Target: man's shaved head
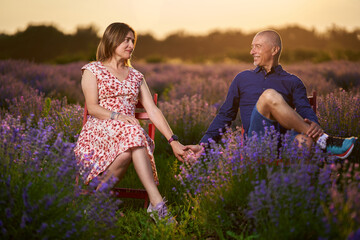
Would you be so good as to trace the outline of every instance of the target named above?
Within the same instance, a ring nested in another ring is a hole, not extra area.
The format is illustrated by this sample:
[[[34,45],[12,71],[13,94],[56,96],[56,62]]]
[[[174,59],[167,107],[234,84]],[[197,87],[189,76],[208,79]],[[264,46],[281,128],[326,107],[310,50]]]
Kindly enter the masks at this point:
[[[280,36],[276,31],[272,30],[264,30],[266,31],[262,31],[256,34],[256,36],[266,36],[269,41],[273,46],[277,46],[281,48],[279,49],[282,49],[282,41]]]
[[[272,67],[277,66],[279,62],[282,47],[282,43],[280,35],[276,31],[270,30],[266,30],[260,32],[256,34],[252,42],[250,54],[254,57],[254,65],[258,66],[263,67],[268,71],[270,71]]]

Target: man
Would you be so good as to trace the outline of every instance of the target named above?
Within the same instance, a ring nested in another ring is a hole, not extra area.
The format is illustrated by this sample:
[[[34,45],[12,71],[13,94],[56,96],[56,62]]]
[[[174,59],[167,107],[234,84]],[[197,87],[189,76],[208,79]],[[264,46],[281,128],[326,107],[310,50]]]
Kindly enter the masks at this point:
[[[292,139],[298,141],[300,146],[304,143],[310,148],[313,143],[319,144],[321,148],[342,159],[348,157],[353,149],[356,138],[337,138],[327,135],[320,126],[317,118],[311,107],[307,98],[306,88],[300,79],[294,75],[290,74],[283,70],[279,62],[282,46],[280,35],[276,31],[268,30],[257,33],[252,41],[250,54],[253,56],[254,60],[255,69],[241,72],[234,79],[230,86],[226,99],[219,112],[200,141],[201,145],[209,143],[209,139],[217,141],[221,138],[220,131],[231,124],[236,117],[239,108],[244,129],[246,134],[250,137],[255,131],[259,136],[264,130],[264,122],[266,126],[273,126],[279,131],[284,134],[286,130],[291,130]],[[195,152],[198,152],[203,148],[197,144],[187,147]]]

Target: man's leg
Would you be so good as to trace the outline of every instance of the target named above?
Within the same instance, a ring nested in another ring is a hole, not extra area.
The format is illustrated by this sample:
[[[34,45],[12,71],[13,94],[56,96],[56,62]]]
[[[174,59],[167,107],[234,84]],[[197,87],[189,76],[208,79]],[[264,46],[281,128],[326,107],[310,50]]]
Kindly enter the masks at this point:
[[[260,97],[256,105],[258,112],[265,117],[272,120],[278,122],[282,126],[287,129],[293,129],[300,133],[306,133],[310,127],[298,113],[288,105],[281,95],[276,91],[272,89],[266,89]]]
[[[255,106],[252,113],[248,132],[248,136],[251,137],[254,132],[261,136],[264,132],[264,127],[269,127],[274,126],[275,129],[279,131],[279,123],[275,120],[270,119],[264,116],[257,110],[257,106]],[[303,134],[299,134],[297,131],[293,130],[291,132],[291,139],[293,140],[297,140],[299,144],[299,147],[302,147],[304,142],[308,148],[310,148],[313,142],[313,140],[305,135]]]
[[[298,113],[288,105],[281,95],[276,91],[272,89],[266,89],[260,97],[256,105],[257,111],[262,115],[267,118],[271,120],[276,121],[282,126],[287,129],[293,129],[297,132],[302,133],[307,133],[310,127]],[[320,147],[325,149],[333,155],[339,158],[344,158],[348,157],[353,149],[355,141],[358,140],[354,137],[348,138],[337,138],[330,136],[326,136],[324,145],[320,145]],[[317,142],[318,138],[317,139],[313,139],[303,134],[296,137],[300,144],[303,142],[305,142],[307,146],[311,147],[313,141]]]
[[[294,139],[297,140],[299,148],[300,147],[302,147],[304,143],[306,147],[307,146],[308,149],[310,149],[314,141],[313,140],[313,139],[303,134],[299,134],[297,135],[296,135]]]
[[[274,120],[267,118],[258,112],[257,107],[255,106],[252,112],[250,121],[250,125],[248,131],[248,136],[250,137],[252,136],[254,132],[258,135],[260,135],[264,134],[264,127],[269,127],[273,126],[276,130],[280,130],[278,128],[278,123]]]

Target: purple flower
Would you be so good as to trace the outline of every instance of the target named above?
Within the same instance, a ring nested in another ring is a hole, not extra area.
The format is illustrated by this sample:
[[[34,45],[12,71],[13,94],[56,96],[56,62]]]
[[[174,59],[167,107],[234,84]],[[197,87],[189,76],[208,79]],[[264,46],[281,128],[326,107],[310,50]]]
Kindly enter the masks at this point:
[[[349,240],[355,240],[360,239],[360,228],[357,229],[357,230],[349,234],[348,239]]]
[[[13,216],[12,212],[11,214],[11,209],[10,208],[6,208],[5,210],[5,214],[7,218],[12,218]]]
[[[40,227],[37,231],[38,234],[41,234],[48,226],[48,224],[44,222],[43,222]]]

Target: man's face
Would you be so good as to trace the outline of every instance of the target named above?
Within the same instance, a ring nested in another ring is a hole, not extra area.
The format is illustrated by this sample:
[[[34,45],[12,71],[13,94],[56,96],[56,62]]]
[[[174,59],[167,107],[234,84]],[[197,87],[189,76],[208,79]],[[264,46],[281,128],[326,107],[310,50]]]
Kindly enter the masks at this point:
[[[273,56],[273,47],[267,36],[264,34],[260,35],[256,35],[253,40],[251,45],[251,49],[250,53],[253,57],[254,58],[254,62],[253,62],[255,66],[264,67],[269,67],[271,68],[274,61]]]

